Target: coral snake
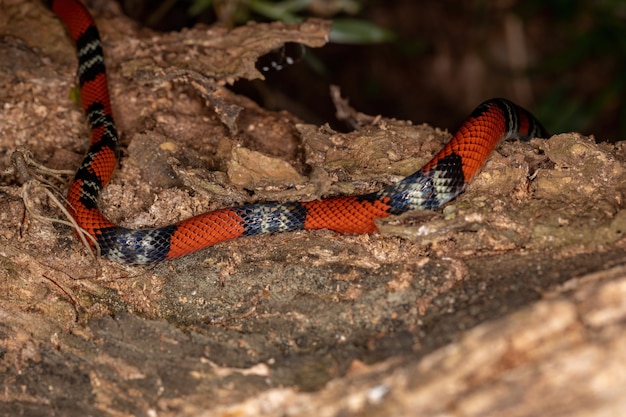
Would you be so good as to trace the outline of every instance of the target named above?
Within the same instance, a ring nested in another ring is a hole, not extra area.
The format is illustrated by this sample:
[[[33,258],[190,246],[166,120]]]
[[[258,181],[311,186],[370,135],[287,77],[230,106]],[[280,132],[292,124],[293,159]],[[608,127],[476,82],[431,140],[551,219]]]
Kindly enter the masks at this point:
[[[377,231],[374,219],[403,213],[412,210],[435,209],[458,196],[483,165],[500,140],[516,137],[546,137],[546,132],[530,113],[505,99],[490,99],[475,109],[448,143],[421,169],[398,182],[373,193],[363,195],[332,197],[306,202],[268,203],[250,204],[208,212],[168,226],[143,230],[133,230],[115,225],[104,216],[98,207],[99,194],[110,180],[118,160],[118,137],[112,116],[102,46],[94,20],[84,6],[77,0],[49,0],[44,2],[63,21],[76,45],[78,60],[77,74],[82,104],[91,134],[90,148],[68,189],[68,207],[78,226],[94,237],[102,256],[125,264],[149,264],[176,258],[227,240],[266,233],[281,232],[305,229],[329,229],[340,233],[353,234],[369,233]]]

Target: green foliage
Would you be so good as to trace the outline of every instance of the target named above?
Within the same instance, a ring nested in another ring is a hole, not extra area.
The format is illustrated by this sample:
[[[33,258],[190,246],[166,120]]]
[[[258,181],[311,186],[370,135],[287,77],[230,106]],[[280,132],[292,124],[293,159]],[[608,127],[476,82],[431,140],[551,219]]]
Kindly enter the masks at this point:
[[[309,13],[309,9],[313,0],[243,0],[235,1],[236,6],[228,18],[228,24],[240,24],[253,19],[260,19],[290,23],[302,21]],[[338,17],[332,16],[333,23],[329,42],[349,44],[366,44],[388,42],[394,39],[394,34],[377,26],[373,23],[362,19]],[[218,0],[190,0],[189,15],[196,15],[209,8],[218,7]],[[344,0],[344,2],[339,2],[335,14],[340,15],[347,10],[352,14],[359,11],[367,0]]]
[[[297,22],[303,19],[297,13],[305,12],[307,7],[309,6],[310,0],[286,0],[280,1],[256,0],[249,0],[248,7],[255,13],[268,19],[290,23]]]
[[[356,19],[342,19],[338,18],[333,20],[330,37],[330,41],[335,43],[350,44],[366,44],[388,42],[395,40],[395,36],[392,32],[381,28],[370,22]]]

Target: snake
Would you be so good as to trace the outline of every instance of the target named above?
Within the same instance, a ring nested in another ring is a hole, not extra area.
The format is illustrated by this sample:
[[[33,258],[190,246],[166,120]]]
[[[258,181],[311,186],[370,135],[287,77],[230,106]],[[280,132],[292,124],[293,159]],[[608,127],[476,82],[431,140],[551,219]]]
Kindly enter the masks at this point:
[[[434,157],[416,172],[375,192],[361,195],[331,196],[303,202],[268,202],[247,204],[207,212],[170,225],[147,229],[131,229],[120,226],[107,219],[98,206],[99,196],[111,178],[120,158],[119,144],[107,82],[103,48],[95,21],[85,6],[79,0],[42,0],[62,22],[74,42],[78,58],[77,79],[82,107],[90,133],[90,141],[87,153],[69,185],[67,196],[67,209],[75,221],[75,226],[92,236],[91,246],[103,257],[123,264],[138,265],[153,264],[184,256],[222,242],[246,236],[301,230],[327,229],[343,234],[361,234],[378,232],[378,228],[374,220],[415,210],[435,210],[457,197],[480,170],[500,141],[515,138],[547,138],[547,132],[531,113],[507,99],[499,98],[487,100],[475,108],[452,137]]]

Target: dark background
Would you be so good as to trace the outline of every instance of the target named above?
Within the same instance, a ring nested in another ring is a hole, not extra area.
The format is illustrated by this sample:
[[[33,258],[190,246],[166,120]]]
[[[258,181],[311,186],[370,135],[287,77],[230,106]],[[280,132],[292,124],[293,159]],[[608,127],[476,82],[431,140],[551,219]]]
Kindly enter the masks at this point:
[[[313,0],[312,4],[326,6],[327,12],[306,9],[299,15],[332,18],[349,17],[372,23],[393,33],[394,39],[384,43],[340,44],[332,43],[320,49],[309,50],[304,61],[282,71],[268,74],[265,83],[238,82],[235,89],[252,97],[266,107],[288,110],[309,122],[320,123],[328,122],[337,129],[347,129],[334,119],[334,110],[327,88],[331,83],[340,86],[342,93],[357,110],[374,115],[378,114],[454,130],[474,107],[487,98],[500,96],[508,98],[530,109],[552,133],[575,131],[594,135],[598,141],[626,140],[626,109],[624,105],[626,85],[626,2],[622,0],[586,1],[563,0],[533,1],[502,0],[498,1],[410,0],[377,1]],[[210,24],[216,22],[215,3],[198,15],[189,16],[190,0],[149,1],[145,0],[122,0],[123,7],[132,17],[158,30],[174,30],[200,22]],[[229,0],[221,2],[221,22],[228,25],[241,24],[249,19],[264,21],[266,17],[250,11],[245,2]],[[357,14],[327,9],[343,3],[360,6]],[[225,7],[236,11],[223,13]]]

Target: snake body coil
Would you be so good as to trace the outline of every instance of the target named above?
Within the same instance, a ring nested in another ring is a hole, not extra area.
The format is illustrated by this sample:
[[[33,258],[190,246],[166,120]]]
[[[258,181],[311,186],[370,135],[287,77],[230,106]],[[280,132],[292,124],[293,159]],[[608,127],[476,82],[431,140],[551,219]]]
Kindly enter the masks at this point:
[[[45,3],[63,21],[76,45],[78,57],[78,76],[82,105],[91,133],[89,150],[69,187],[67,199],[69,211],[79,226],[95,238],[102,256],[122,263],[133,264],[148,264],[176,258],[224,241],[244,236],[307,229],[329,229],[341,233],[358,234],[378,231],[373,219],[404,213],[410,210],[436,209],[456,197],[481,168],[492,151],[501,140],[514,137],[546,137],[545,131],[530,113],[505,99],[491,99],[478,106],[442,150],[420,170],[398,182],[379,191],[365,195],[336,197],[307,202],[249,204],[205,213],[178,223],[155,229],[133,230],[117,226],[106,218],[98,207],[99,194],[109,181],[118,162],[118,138],[112,114],[101,41],[94,20],[84,6],[78,0],[52,0]]]

